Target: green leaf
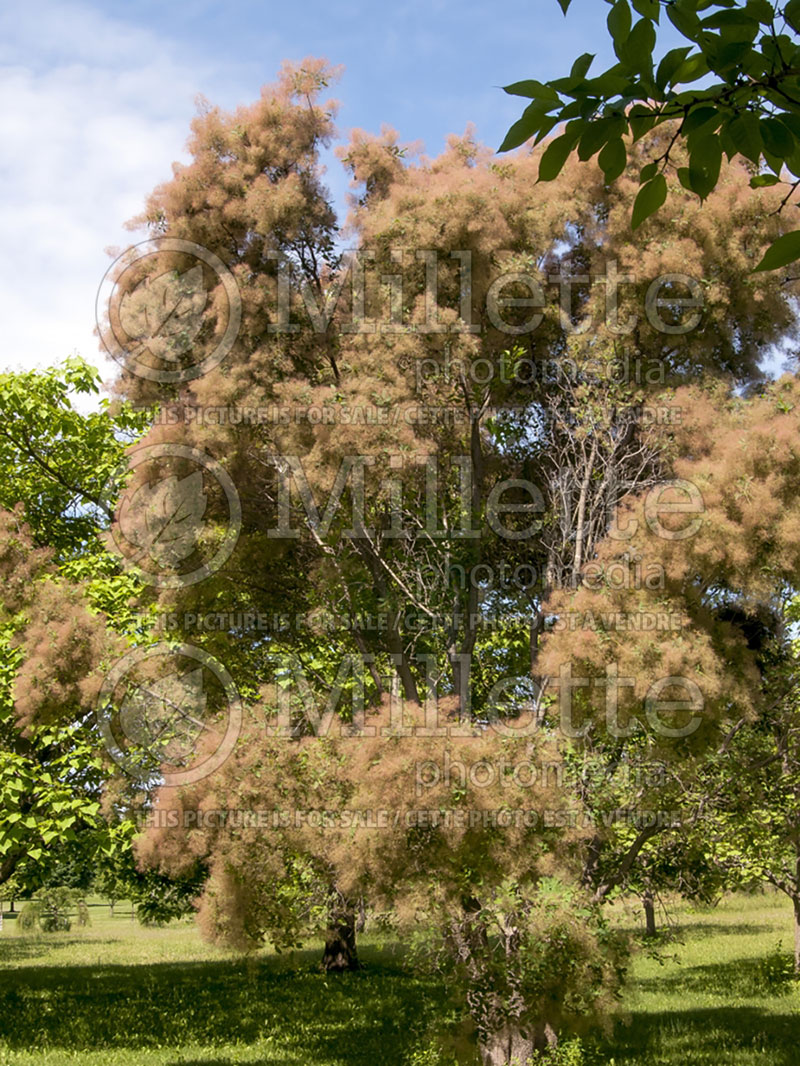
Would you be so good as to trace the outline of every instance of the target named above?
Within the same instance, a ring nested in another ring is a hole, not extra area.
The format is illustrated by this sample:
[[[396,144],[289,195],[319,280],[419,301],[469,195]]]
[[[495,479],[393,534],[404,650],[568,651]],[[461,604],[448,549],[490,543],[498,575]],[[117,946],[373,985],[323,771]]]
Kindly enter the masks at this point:
[[[610,184],[620,176],[624,170],[627,162],[627,151],[622,137],[616,137],[608,141],[599,154],[598,161],[600,166],[603,171],[606,184]]]
[[[706,56],[702,53],[697,53],[687,57],[685,61],[674,75],[674,84],[688,84],[706,75],[709,71],[709,66]]]
[[[631,12],[627,0],[616,0],[612,7],[607,19],[607,26],[615,45],[625,40],[630,33],[632,20]]]
[[[773,170],[775,174],[780,175],[784,162],[783,156],[776,156],[765,148],[763,155],[768,166]]]
[[[762,141],[758,116],[752,112],[742,112],[728,122],[726,128],[732,138],[739,153],[755,163],[759,161],[762,149]]]
[[[527,97],[542,100],[552,101],[554,103],[560,103],[560,98],[555,89],[535,79],[528,79],[516,82],[504,87],[504,92],[511,95]]]
[[[755,272],[771,270],[784,266],[797,260],[800,256],[800,229],[783,235],[774,242],[767,250],[754,271]]]
[[[558,2],[563,14],[566,16],[569,7],[572,0],[558,0]]]
[[[630,110],[627,116],[634,141],[638,140],[652,129],[658,123],[658,118],[652,108],[644,104],[636,103]]]
[[[575,143],[575,139],[572,135],[565,133],[550,142],[542,155],[539,166],[538,181],[551,181],[559,174]]]
[[[792,154],[787,157],[785,161],[787,167],[792,174],[796,177],[800,176],[800,146],[796,146]]]
[[[681,128],[681,132],[685,137],[719,117],[719,112],[717,108],[712,106],[703,106],[692,109],[684,119]]]
[[[695,13],[678,6],[676,3],[672,3],[667,6],[667,14],[669,19],[680,33],[688,39],[693,40],[702,32],[699,19]]]
[[[691,184],[690,172],[688,167],[680,167],[677,172],[679,180],[682,186],[690,192],[694,191]]]
[[[747,0],[745,7],[747,14],[756,19],[763,24],[768,25],[772,22],[775,16],[775,10],[768,0]]]
[[[579,158],[584,161],[590,158],[605,145],[608,140],[615,136],[621,136],[626,126],[625,119],[621,114],[597,119],[589,123],[579,142],[578,151]]]
[[[651,162],[642,167],[639,177],[640,184],[648,181],[657,173],[658,165],[656,162]]]
[[[596,55],[591,53],[583,53],[573,64],[570,73],[570,79],[576,82],[583,81]]]
[[[656,41],[656,33],[653,23],[647,18],[642,18],[637,22],[624,42],[617,42],[615,49],[620,58],[633,70],[640,72],[650,71],[652,67],[652,54]]]
[[[800,33],[800,0],[791,0],[784,6],[783,11],[784,18],[789,25],[795,32]]]
[[[691,46],[685,46],[670,50],[662,59],[658,66],[656,76],[656,83],[662,90],[672,83],[672,79],[675,74],[680,68],[689,52],[691,51]]]
[[[739,154],[738,148],[727,127],[724,125],[719,129],[720,142],[722,150],[729,161]]]
[[[759,174],[752,177],[749,184],[751,188],[756,188],[778,184],[780,180],[775,174]]]
[[[722,39],[726,41],[745,40],[753,41],[759,30],[759,21],[741,9],[735,8],[730,10],[717,12],[702,20],[703,28],[720,29]]]
[[[543,121],[534,139],[534,146],[539,144],[552,130],[559,122],[558,116],[546,116]]]
[[[632,0],[633,8],[642,16],[658,23],[660,15],[660,5],[659,0]]]
[[[719,177],[722,155],[721,141],[718,135],[710,134],[696,141],[690,154],[689,171],[692,188],[702,199],[706,198],[716,185]]]
[[[796,142],[800,142],[800,114],[789,112],[785,112],[777,117],[781,123],[787,128]]]
[[[666,180],[663,174],[658,174],[640,188],[633,206],[631,226],[634,231],[649,217],[661,207],[665,201],[667,193],[667,187]]]
[[[776,118],[765,118],[760,121],[759,127],[765,150],[778,158],[784,159],[793,152],[796,146],[794,138],[785,125]]]
[[[632,79],[619,71],[624,71],[622,64],[618,64],[616,68],[612,68],[597,77],[590,79],[586,82],[587,90],[599,97],[609,99],[614,96],[634,95],[635,91]]]
[[[509,128],[498,152],[503,152],[511,150],[519,146],[532,137],[540,130],[544,120],[546,120],[546,112],[537,104],[531,104],[523,112],[522,116]]]

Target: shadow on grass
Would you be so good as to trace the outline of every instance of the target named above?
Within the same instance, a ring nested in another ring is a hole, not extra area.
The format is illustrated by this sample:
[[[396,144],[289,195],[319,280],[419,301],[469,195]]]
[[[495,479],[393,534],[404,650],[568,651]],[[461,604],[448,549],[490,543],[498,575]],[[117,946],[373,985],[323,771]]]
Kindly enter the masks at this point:
[[[630,1025],[617,1027],[613,1039],[598,1046],[598,1051],[619,1064],[644,1061],[658,1063],[664,1066],[693,1066],[698,1063],[735,1066],[760,1062],[764,1054],[769,1054],[769,1063],[781,1066],[797,1066],[800,1037],[800,1014],[789,1006],[783,1014],[749,1007],[729,1007],[694,1009],[690,1008],[682,1011],[634,1012]]]
[[[283,957],[134,965],[16,967],[4,971],[0,964],[0,1047],[15,1049],[54,1047],[86,1051],[113,1048],[209,1046],[210,1058],[202,1066],[226,1066],[226,1057],[214,1060],[213,1048],[234,1043],[251,1044],[269,1037],[277,1055],[290,1056],[286,1061],[351,1066],[403,1063],[422,1028],[426,1028],[444,1010],[445,992],[440,983],[407,974],[392,955],[367,948],[363,953],[362,971],[327,976],[318,969],[319,952],[297,952]]]
[[[234,1060],[227,1058],[211,1058],[195,1059],[191,1060],[181,1059],[166,1064],[166,1066],[235,1066]],[[250,1060],[247,1066],[297,1066],[297,1060],[282,1060],[272,1058],[260,1060]]]
[[[730,923],[713,923],[683,919],[668,928],[683,938],[689,936],[693,939],[706,939],[711,937],[749,935],[756,935],[775,932],[775,925],[765,924],[748,923],[744,924]]]
[[[722,997],[774,997],[790,991],[792,986],[790,982],[779,984],[768,980],[764,958],[742,958],[729,961],[703,965],[682,966],[678,972],[640,979],[638,983],[643,990],[673,996],[678,994],[689,997],[694,992]],[[800,1014],[798,1014],[798,1025],[800,1026]],[[797,1035],[800,1039],[800,1027]]]
[[[4,963],[31,958],[40,958],[54,951],[70,947],[76,944],[86,945],[86,940],[73,937],[60,936],[40,939],[34,936],[16,936],[12,938],[0,937],[0,980],[3,980],[2,967]],[[112,938],[92,940],[92,943],[108,945],[115,942]]]

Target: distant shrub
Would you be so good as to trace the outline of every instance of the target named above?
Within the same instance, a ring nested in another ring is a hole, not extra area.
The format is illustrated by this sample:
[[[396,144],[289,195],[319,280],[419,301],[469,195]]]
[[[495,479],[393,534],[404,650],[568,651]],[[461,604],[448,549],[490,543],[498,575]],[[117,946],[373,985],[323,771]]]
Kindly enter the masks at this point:
[[[533,1056],[527,1060],[526,1066],[587,1066],[587,1060],[582,1042],[576,1038],[560,1044],[553,1048],[543,1051],[535,1052]]]
[[[779,941],[775,948],[762,960],[760,968],[761,976],[764,984],[773,991],[788,991],[791,985],[796,979],[792,955],[783,949],[782,942]]]
[[[73,893],[69,888],[63,887],[45,889],[40,896],[41,915],[39,922],[42,931],[47,932],[68,931],[71,927],[71,921],[69,917],[69,910],[73,900]]]
[[[37,928],[44,932],[70,931],[72,924],[68,913],[73,900],[73,895],[70,889],[63,887],[45,889],[37,900],[27,903],[21,911],[18,920],[18,927],[26,931],[31,931]]]
[[[144,887],[139,890],[137,905],[137,916],[140,923],[146,926],[163,926],[176,919],[184,918],[194,913],[192,901],[199,889],[193,884],[171,883],[166,879],[150,874]]]
[[[17,921],[17,927],[22,930],[27,931],[31,931],[39,927],[39,922],[41,915],[41,908],[38,901],[30,901],[21,908]]]

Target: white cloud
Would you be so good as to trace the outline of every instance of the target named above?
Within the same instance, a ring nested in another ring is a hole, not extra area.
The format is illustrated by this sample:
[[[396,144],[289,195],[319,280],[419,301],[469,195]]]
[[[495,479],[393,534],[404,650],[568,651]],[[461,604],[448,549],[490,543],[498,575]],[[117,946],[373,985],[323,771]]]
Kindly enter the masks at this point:
[[[168,45],[154,34],[75,3],[45,3],[5,10],[0,17],[0,95],[5,103],[0,115],[0,136],[4,160],[0,165],[0,320],[3,329],[0,369],[46,366],[77,349],[111,376],[113,364],[104,361],[93,333],[95,292],[109,263],[106,247],[129,243],[132,235],[123,229],[124,221],[140,211],[148,190],[171,175],[171,161],[182,158],[196,93],[207,72],[174,57]]]

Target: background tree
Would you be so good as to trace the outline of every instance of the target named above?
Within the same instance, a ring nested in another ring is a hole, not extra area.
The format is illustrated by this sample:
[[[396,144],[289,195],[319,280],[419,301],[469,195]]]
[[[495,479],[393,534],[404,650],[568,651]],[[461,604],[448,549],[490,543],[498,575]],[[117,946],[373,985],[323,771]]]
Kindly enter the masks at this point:
[[[773,639],[784,662],[786,633],[776,621],[797,580],[794,496],[799,442],[793,417],[798,381],[787,376],[748,401],[721,391],[688,390],[681,394],[684,418],[673,436],[672,469],[702,497],[702,515],[692,536],[654,536],[644,500],[627,504],[634,525],[624,552],[635,548],[661,560],[666,578],[664,588],[655,592],[630,587],[610,595],[585,588],[553,596],[547,611],[557,618],[572,614],[589,621],[569,636],[555,630],[544,637],[542,659],[551,677],[567,660],[585,679],[606,677],[609,662],[628,680],[614,706],[608,706],[602,686],[589,686],[574,703],[571,722],[579,747],[614,771],[624,757],[648,747],[667,772],[647,794],[662,809],[677,811],[690,840],[705,837],[708,857],[715,858],[714,839],[725,823],[723,795],[736,796],[728,832],[752,833],[760,818],[775,818],[775,844],[755,855],[755,837],[739,848],[778,879],[792,865],[782,848],[791,850],[795,776],[791,769],[793,722],[786,695],[795,690],[764,654]],[[600,897],[622,883],[660,830],[646,825],[628,841],[598,822],[598,834],[589,840],[584,874]],[[658,641],[646,632],[619,631],[616,620],[646,609],[666,611],[683,620],[667,641]],[[645,693],[658,677],[672,680],[667,688],[677,701],[665,719]],[[596,716],[611,713],[618,733],[612,741],[598,728]],[[597,557],[622,556],[621,546],[608,539],[600,544]],[[746,813],[751,788],[765,796]],[[771,817],[763,814],[767,795],[776,803]],[[794,882],[782,877],[785,891],[792,895]],[[788,775],[775,773],[783,759]],[[771,753],[757,752],[766,743]]]
[[[10,511],[19,503],[37,546],[51,548],[59,559],[73,559],[76,555],[97,554],[97,531],[108,525],[113,495],[111,488],[122,464],[125,448],[141,434],[147,420],[143,413],[135,413],[128,405],[118,403],[112,415],[109,400],[99,397],[99,371],[79,357],[73,356],[51,369],[0,373],[0,466],[3,472],[0,505]],[[90,402],[98,408],[92,412],[79,410]]]
[[[0,402],[4,428],[0,436],[1,494],[4,507],[0,519],[0,556],[5,591],[0,622],[0,770],[2,813],[0,820],[0,882],[24,867],[26,883],[42,883],[51,862],[64,854],[59,845],[78,845],[92,835],[95,845],[113,846],[114,839],[100,813],[101,794],[109,771],[94,729],[93,695],[103,664],[119,645],[118,633],[132,624],[131,598],[138,587],[100,543],[97,532],[109,521],[103,491],[113,499],[114,479],[122,480],[121,463],[126,445],[143,427],[146,419],[123,404],[112,417],[105,402],[98,413],[81,414],[75,403],[98,392],[96,371],[76,357],[51,370],[0,375]]]
[[[11,914],[15,913],[16,907],[16,902],[23,895],[24,889],[20,879],[16,873],[3,882],[1,894],[3,898],[0,901],[0,910],[5,910],[5,903],[8,902],[8,909]]]
[[[765,711],[756,721],[744,724],[726,745],[726,757],[735,761],[740,773],[726,775],[707,799],[699,825],[706,839],[709,854],[725,875],[747,885],[768,884],[790,898],[794,919],[794,973],[800,976],[800,828],[798,824],[800,765],[798,761],[798,645],[794,630],[798,615],[797,594],[789,587],[780,614],[775,616],[775,632],[767,630],[760,651],[765,664],[764,693]]]

